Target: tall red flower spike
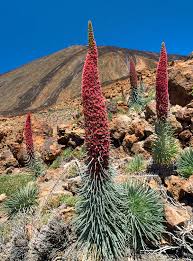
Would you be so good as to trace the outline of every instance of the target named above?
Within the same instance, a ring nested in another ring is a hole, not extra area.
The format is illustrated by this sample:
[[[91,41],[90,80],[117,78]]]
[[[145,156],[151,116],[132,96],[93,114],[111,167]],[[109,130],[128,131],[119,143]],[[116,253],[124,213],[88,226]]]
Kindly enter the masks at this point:
[[[130,79],[131,87],[133,88],[137,88],[137,75],[135,67],[135,64],[132,58],[130,58]]]
[[[25,140],[26,148],[27,153],[31,161],[32,160],[35,158],[33,142],[32,132],[31,123],[31,116],[29,112],[27,115],[27,116],[24,129],[24,136]]]
[[[87,149],[88,154],[89,170],[93,175],[97,175],[103,169],[108,169],[109,161],[110,135],[109,136],[108,119],[107,112],[104,98],[102,94],[101,86],[99,78],[98,65],[98,53],[94,36],[93,31],[92,24],[89,20],[88,27],[88,40],[89,44],[86,59],[84,65],[82,79],[82,90],[83,110],[85,122],[85,141]]]
[[[156,106],[157,116],[158,120],[166,120],[168,116],[169,99],[168,88],[168,81],[167,62],[167,53],[166,48],[164,43],[162,43],[161,51],[160,56],[159,62],[157,67],[156,80]]]

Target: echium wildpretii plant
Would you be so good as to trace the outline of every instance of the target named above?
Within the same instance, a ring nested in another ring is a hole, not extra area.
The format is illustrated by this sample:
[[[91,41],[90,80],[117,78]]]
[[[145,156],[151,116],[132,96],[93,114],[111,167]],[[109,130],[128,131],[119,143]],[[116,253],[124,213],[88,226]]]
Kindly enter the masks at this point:
[[[31,114],[29,113],[28,112],[27,116],[24,129],[24,137],[26,148],[27,157],[26,160],[26,164],[32,171],[35,175],[35,176],[39,176],[44,175],[44,171],[45,171],[44,167],[40,159],[38,159],[35,155],[34,147],[32,130],[31,121]]]
[[[153,149],[152,149],[154,165],[159,173],[165,174],[169,171],[173,171],[173,167],[174,167],[173,163],[177,154],[179,147],[175,140],[173,136],[173,132],[170,125],[168,121],[169,105],[168,81],[167,60],[167,54],[164,42],[162,44],[160,57],[157,68],[156,77],[156,107],[157,119],[155,128],[156,130],[157,137],[153,145]],[[171,167],[168,169],[169,165]]]
[[[27,116],[24,129],[24,136],[26,149],[27,155],[27,160],[28,164],[33,162],[34,160],[35,162],[35,156],[34,147],[32,131],[31,120],[31,114],[29,113],[28,112]]]
[[[82,91],[83,109],[85,124],[85,141],[87,150],[88,158],[88,163],[93,162],[89,166],[90,171],[91,175],[101,173],[101,168],[106,170],[109,166],[109,154],[110,140],[108,124],[108,119],[106,107],[104,98],[102,94],[100,80],[99,82],[98,61],[98,54],[91,23],[90,21],[88,25],[89,37],[88,36],[89,43],[89,47],[88,52],[84,66],[82,78]]]
[[[167,53],[164,41],[162,44],[159,62],[158,63],[156,77],[156,104],[157,120],[160,121],[166,121],[168,116],[169,99],[168,86],[168,79],[167,62],[168,64],[167,57]]]
[[[128,104],[130,108],[133,105],[138,103],[139,101],[138,85],[138,81],[136,69],[135,68],[135,64],[131,56],[129,63],[129,69],[130,71],[129,76],[131,88],[130,96],[129,100],[129,104]]]
[[[145,85],[144,84],[142,75],[140,75],[139,80],[140,84],[139,82],[140,93],[144,93],[145,91]]]
[[[124,218],[120,212],[121,202],[120,195],[112,180],[111,170],[109,166],[109,156],[110,140],[107,111],[104,98],[102,94],[101,85],[99,80],[98,63],[98,53],[95,41],[91,22],[89,20],[88,27],[88,39],[89,43],[88,50],[83,70],[82,81],[82,96],[85,127],[85,140],[88,157],[86,161],[86,168],[82,176],[82,186],[79,193],[80,197],[76,208],[77,216],[75,222],[76,231],[78,238],[78,246],[82,249],[85,254],[86,258],[91,258],[91,260],[116,260],[121,257],[125,250],[125,238],[123,226],[124,222]]]
[[[134,61],[133,61],[132,57],[130,58],[129,69],[130,73],[129,74],[131,88],[130,95],[128,102],[128,106],[129,108],[139,112],[144,110],[145,107],[147,103],[151,100],[152,100],[152,95],[150,96],[145,97],[145,87],[142,79],[142,75],[140,75],[139,84],[138,83],[138,78],[136,70]]]

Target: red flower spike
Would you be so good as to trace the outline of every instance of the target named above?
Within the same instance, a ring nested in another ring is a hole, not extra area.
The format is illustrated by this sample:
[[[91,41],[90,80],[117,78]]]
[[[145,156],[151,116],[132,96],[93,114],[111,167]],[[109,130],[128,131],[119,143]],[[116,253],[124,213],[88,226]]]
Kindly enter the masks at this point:
[[[84,65],[82,79],[82,91],[83,109],[85,124],[85,141],[87,149],[88,154],[89,170],[93,175],[97,175],[103,169],[108,169],[109,161],[110,136],[109,132],[107,111],[106,109],[105,100],[102,94],[101,86],[99,78],[98,65],[98,53],[95,41],[92,26],[92,24],[89,20],[88,27],[88,38],[89,46],[88,51]]]
[[[137,88],[137,75],[135,67],[135,64],[132,58],[130,58],[130,78],[131,88]]]
[[[160,56],[160,57],[157,68],[156,79],[156,106],[157,116],[158,120],[166,120],[168,116],[169,99],[168,88],[168,81],[167,62],[167,53],[164,42],[162,44]]]
[[[26,148],[27,153],[30,158],[30,159],[34,159],[35,158],[34,153],[33,139],[32,135],[31,120],[31,116],[29,112],[27,115],[27,116],[24,129],[24,136],[25,140]]]

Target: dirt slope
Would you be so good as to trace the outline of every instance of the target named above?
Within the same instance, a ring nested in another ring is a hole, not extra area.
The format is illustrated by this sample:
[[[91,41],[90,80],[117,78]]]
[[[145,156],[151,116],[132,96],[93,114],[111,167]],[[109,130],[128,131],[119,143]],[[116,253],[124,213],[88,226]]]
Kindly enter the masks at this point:
[[[80,90],[82,69],[87,49],[85,46],[73,46],[53,54],[34,61],[21,67],[0,76],[0,115],[15,115],[22,114],[29,110],[34,111],[52,106],[58,103],[63,103],[80,95]],[[129,56],[133,56],[137,63],[137,67],[138,71],[148,68],[154,68],[158,59],[158,54],[156,53],[139,51],[113,47],[107,47],[99,47],[99,62],[101,75],[101,79],[103,86],[107,86],[120,79],[124,79],[128,77],[128,68],[127,63]],[[175,55],[169,56],[170,60],[174,60],[182,58],[182,57]]]

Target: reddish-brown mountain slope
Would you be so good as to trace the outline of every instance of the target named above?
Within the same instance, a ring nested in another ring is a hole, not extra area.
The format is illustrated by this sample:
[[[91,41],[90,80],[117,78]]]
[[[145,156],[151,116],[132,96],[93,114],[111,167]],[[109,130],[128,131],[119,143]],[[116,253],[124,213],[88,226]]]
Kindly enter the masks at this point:
[[[0,115],[16,115],[24,113],[29,110],[33,111],[63,103],[67,100],[72,99],[80,95],[80,90],[82,69],[87,49],[85,46],[72,46],[61,51],[34,61],[17,69],[0,76]],[[137,61],[137,67],[138,71],[146,69],[154,68],[160,54],[149,52],[139,51],[113,47],[99,47],[99,55],[100,75],[103,86],[107,86],[117,81],[128,77],[128,70],[127,61],[130,55]],[[170,60],[174,60],[182,58],[182,57],[175,55],[169,56]]]

